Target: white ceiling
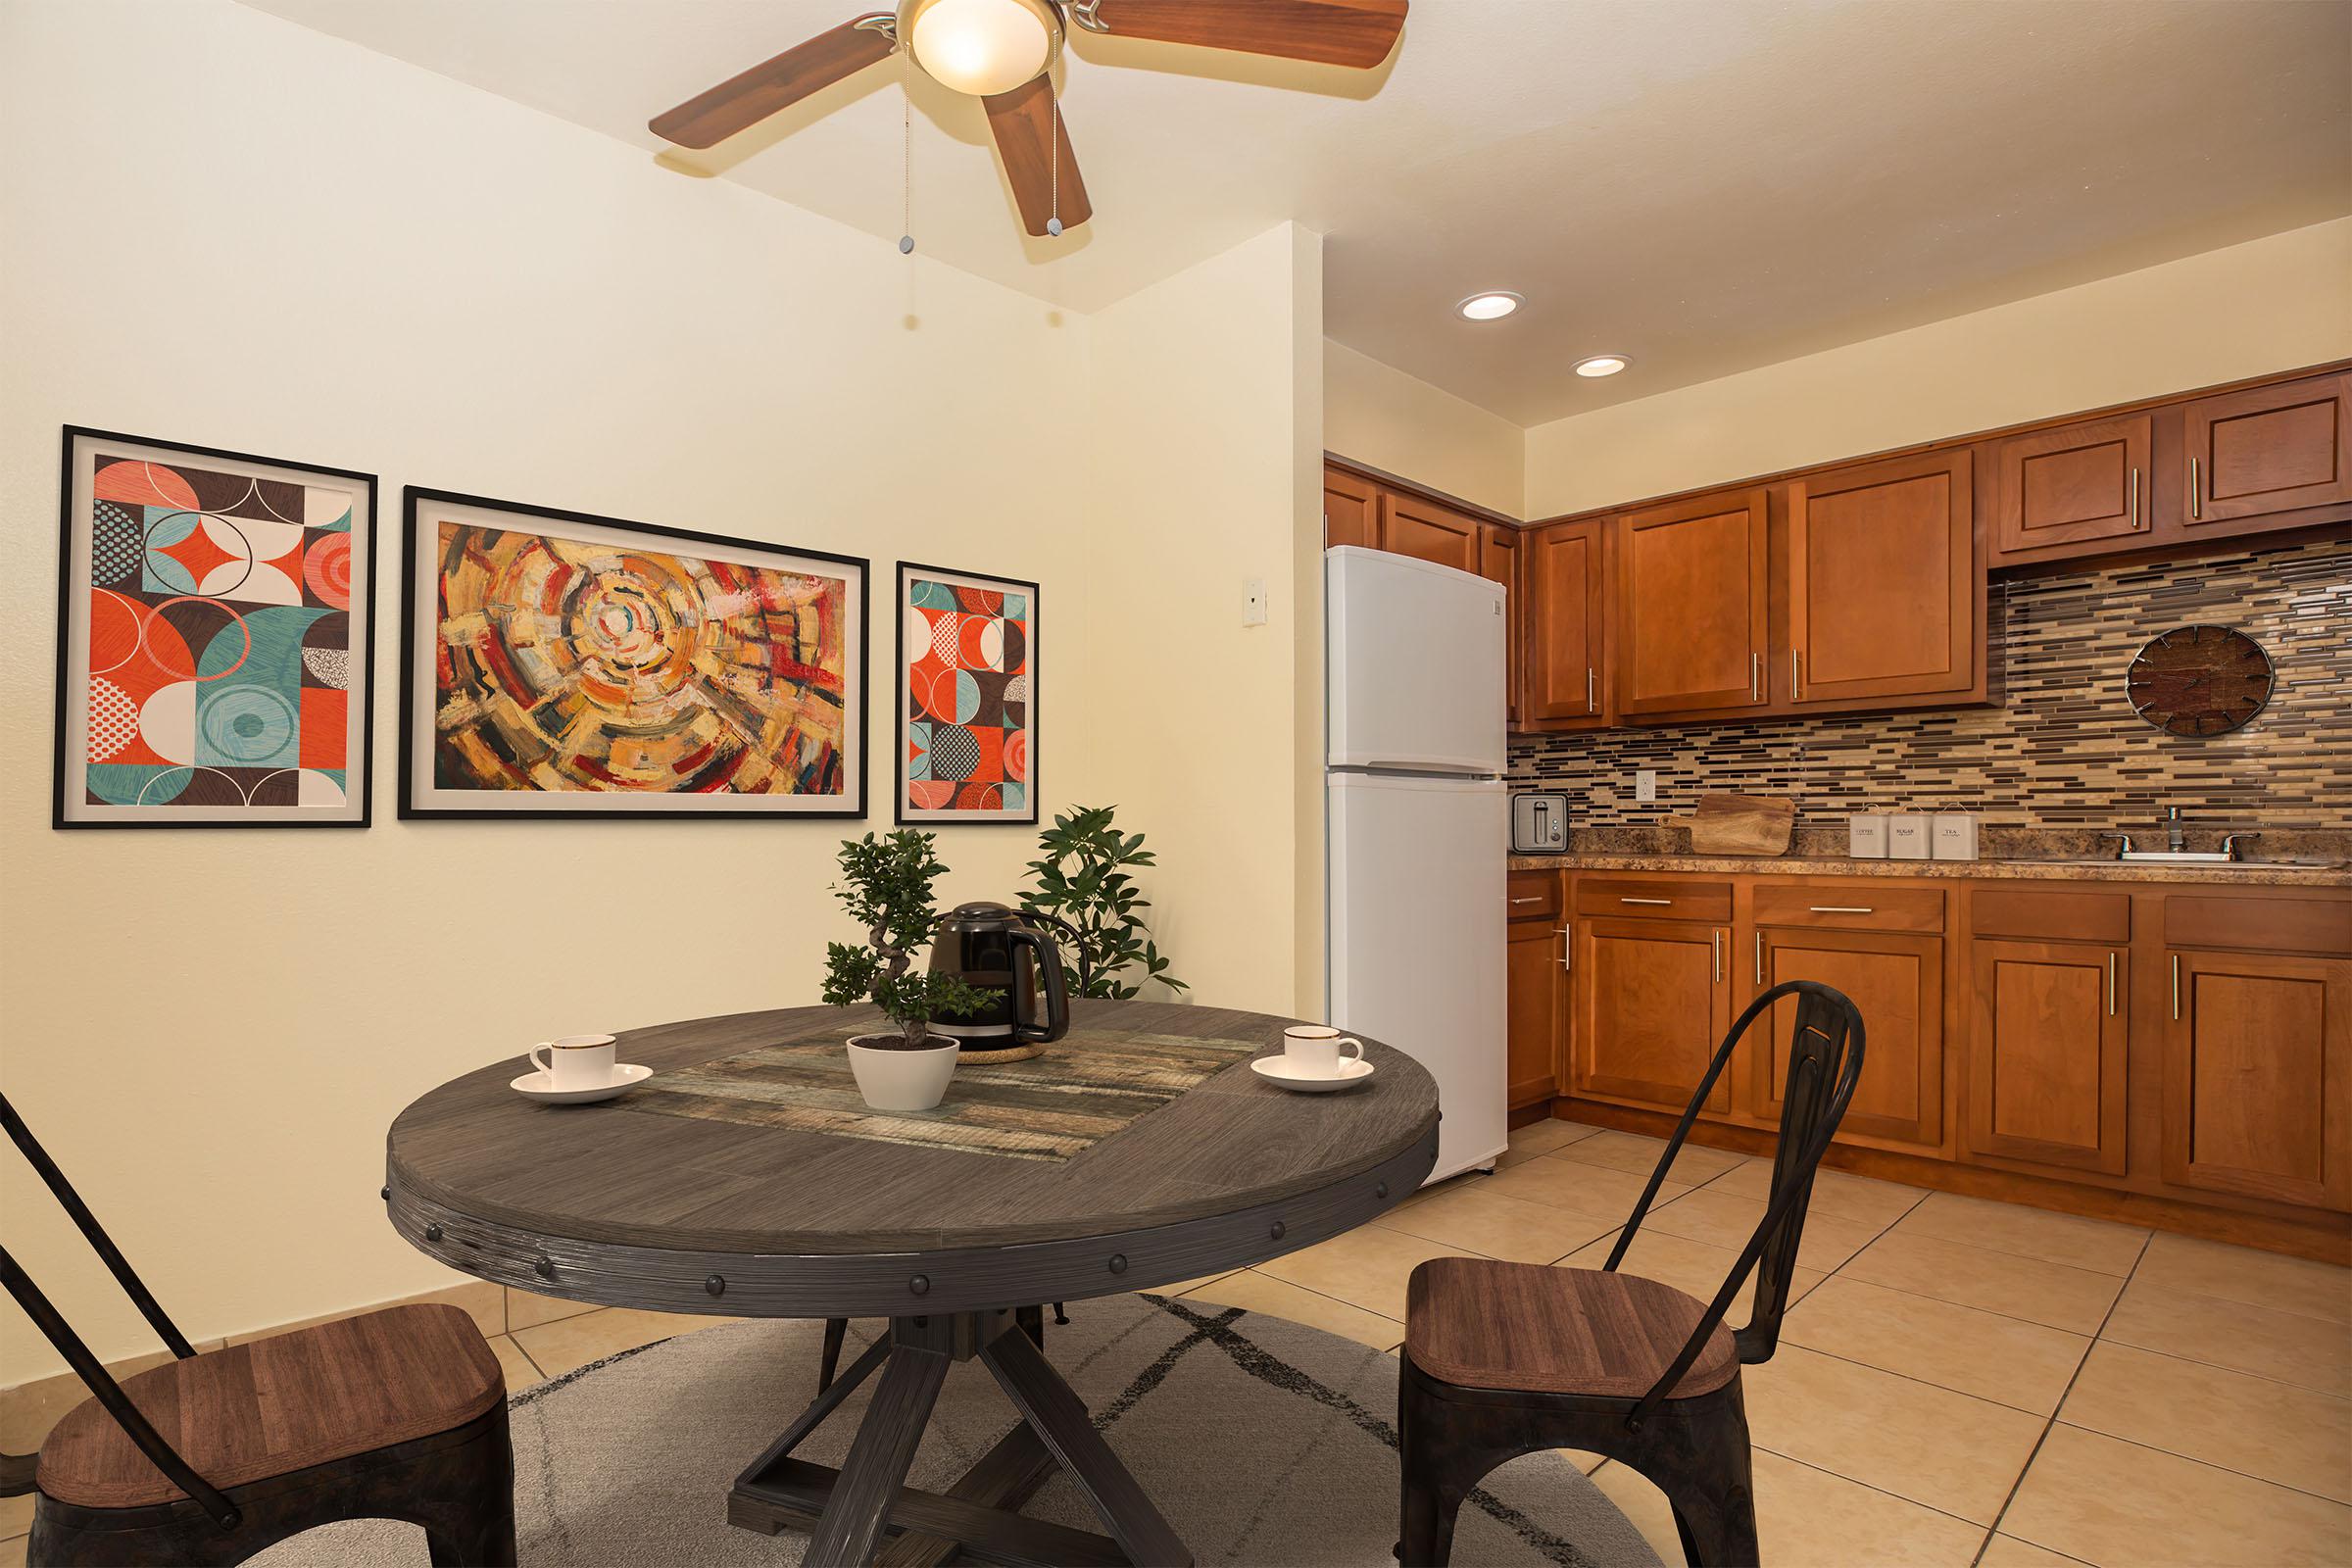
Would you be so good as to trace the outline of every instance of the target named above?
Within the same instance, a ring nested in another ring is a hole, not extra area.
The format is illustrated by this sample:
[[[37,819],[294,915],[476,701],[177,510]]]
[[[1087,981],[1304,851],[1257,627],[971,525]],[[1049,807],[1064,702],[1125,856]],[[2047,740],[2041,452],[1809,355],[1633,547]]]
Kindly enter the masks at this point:
[[[1054,242],[1020,234],[977,107],[893,59],[697,159],[708,170],[894,241],[902,224],[902,104],[913,103],[912,230],[925,253],[1052,302],[1092,311],[1290,218],[1325,233],[1330,336],[1524,424],[1537,422],[2352,212],[2352,2],[2316,0],[1416,0],[1397,55],[1371,74],[1078,34],[1065,58],[1064,108],[1095,208],[1095,221]],[[658,152],[649,116],[880,0],[245,0],[253,5]],[[1531,305],[1511,321],[1472,326],[1450,315],[1459,297],[1495,286],[1525,292]],[[1579,380],[1570,364],[1602,349],[1632,355],[1636,368],[1608,381]]]

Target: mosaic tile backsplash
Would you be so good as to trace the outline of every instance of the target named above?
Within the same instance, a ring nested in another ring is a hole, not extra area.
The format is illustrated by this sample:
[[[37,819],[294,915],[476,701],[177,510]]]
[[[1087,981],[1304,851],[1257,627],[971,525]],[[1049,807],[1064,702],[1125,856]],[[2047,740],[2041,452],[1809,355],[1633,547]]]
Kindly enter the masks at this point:
[[[2279,829],[2352,826],[2352,540],[2326,543],[1993,583],[1988,606],[1992,671],[2005,700],[1996,708],[1514,737],[1510,750],[1511,785],[1567,789],[1578,826],[1642,826],[1686,812],[1705,790],[1789,795],[1801,822],[1822,826],[1862,810],[1975,811],[1988,824],[2038,827],[2151,824],[2177,804],[2192,821]],[[2138,648],[2165,628],[2198,622],[2236,626],[2265,646],[2278,671],[2272,704],[2242,730],[2197,741],[2165,735],[2135,716],[2125,694],[2125,670]],[[1633,774],[1643,767],[1659,771],[1657,801],[1636,803]]]

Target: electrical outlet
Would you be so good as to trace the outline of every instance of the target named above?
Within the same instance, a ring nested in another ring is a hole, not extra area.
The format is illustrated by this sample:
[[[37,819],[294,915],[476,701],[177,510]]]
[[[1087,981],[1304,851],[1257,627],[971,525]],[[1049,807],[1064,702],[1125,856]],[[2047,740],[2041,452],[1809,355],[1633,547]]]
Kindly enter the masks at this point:
[[[1267,623],[1268,616],[1265,580],[1261,578],[1253,577],[1246,580],[1242,624],[1246,627],[1261,626]]]
[[[1635,797],[1638,802],[1652,802],[1656,801],[1657,779],[1657,770],[1641,769],[1636,771],[1636,784]]]

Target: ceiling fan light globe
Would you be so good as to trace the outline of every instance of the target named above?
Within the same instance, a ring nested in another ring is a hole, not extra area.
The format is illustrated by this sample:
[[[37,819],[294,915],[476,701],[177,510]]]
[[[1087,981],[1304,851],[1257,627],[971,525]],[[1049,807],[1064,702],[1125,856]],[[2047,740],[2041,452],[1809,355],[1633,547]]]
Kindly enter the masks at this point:
[[[896,32],[923,71],[951,89],[977,96],[991,96],[1012,90],[1046,72],[1060,48],[1063,32],[1060,14],[1048,0],[902,0]]]

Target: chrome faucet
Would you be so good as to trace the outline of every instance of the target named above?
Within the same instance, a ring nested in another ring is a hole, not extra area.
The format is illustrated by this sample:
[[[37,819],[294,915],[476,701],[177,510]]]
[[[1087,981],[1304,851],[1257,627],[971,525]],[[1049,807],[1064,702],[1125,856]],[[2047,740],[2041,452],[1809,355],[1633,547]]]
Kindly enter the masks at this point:
[[[2176,855],[2185,852],[2184,826],[2180,807],[2175,806],[2167,808],[2167,842],[2168,852]]]

